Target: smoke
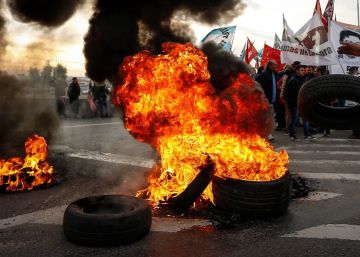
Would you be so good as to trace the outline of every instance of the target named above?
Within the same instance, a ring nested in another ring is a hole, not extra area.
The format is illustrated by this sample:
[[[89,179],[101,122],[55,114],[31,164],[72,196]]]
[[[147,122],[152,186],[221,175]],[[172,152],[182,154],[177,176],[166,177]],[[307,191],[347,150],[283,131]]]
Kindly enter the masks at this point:
[[[12,145],[23,144],[25,139],[29,136],[34,133],[44,136],[47,140],[51,140],[59,124],[58,118],[53,110],[52,105],[54,101],[46,100],[46,98],[35,94],[31,91],[27,91],[27,81],[19,79],[0,70],[0,118],[1,122],[0,145]]]
[[[240,73],[250,73],[249,66],[242,61],[231,53],[225,50],[221,47],[217,45],[212,42],[209,42],[202,45],[202,51],[207,55],[208,59],[208,68],[211,75],[211,82],[214,88],[216,88],[219,92],[225,89],[232,84],[231,83],[230,79],[234,78]]]
[[[121,1],[97,0],[94,6],[94,13],[89,22],[89,29],[85,39],[84,52],[86,59],[86,67],[87,75],[94,80],[102,81],[107,78],[116,82],[116,75],[119,66],[124,57],[135,54],[141,50],[146,49],[156,53],[160,51],[162,42],[175,42],[184,43],[193,40],[193,33],[187,24],[175,22],[176,16],[180,14],[186,18],[189,18],[205,23],[213,25],[219,23],[229,22],[239,15],[245,6],[238,0],[192,0],[162,1],[134,0],[125,2]]]
[[[2,59],[5,52],[8,41],[6,35],[6,21],[3,15],[3,2],[0,0],[0,63]]]
[[[78,7],[82,5],[86,0],[55,0],[51,1],[37,0],[6,0],[12,14],[18,19],[23,22],[28,23],[36,23],[43,26],[50,27],[56,27],[63,24],[65,22],[74,14]]]

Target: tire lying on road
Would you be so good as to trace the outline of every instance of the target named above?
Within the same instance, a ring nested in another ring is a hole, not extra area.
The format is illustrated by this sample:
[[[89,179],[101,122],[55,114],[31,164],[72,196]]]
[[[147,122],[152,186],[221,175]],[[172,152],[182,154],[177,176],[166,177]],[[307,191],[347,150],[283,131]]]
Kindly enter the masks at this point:
[[[144,237],[149,232],[151,224],[151,209],[146,201],[131,196],[117,195],[104,195],[85,198],[76,201],[70,204],[65,211],[63,221],[63,230],[66,238],[70,241],[77,244],[92,246],[110,246],[130,243],[138,240]]]
[[[286,213],[290,201],[291,185],[291,181],[289,172],[286,172],[284,176],[276,180],[270,181],[248,181],[233,179],[223,179],[219,177],[214,177],[212,185],[212,189],[215,205],[220,208],[228,211],[235,212],[248,217],[263,218],[280,215]]]
[[[360,78],[346,75],[327,75],[312,79],[304,84],[299,93],[298,100],[298,106],[300,114],[311,123],[324,128],[346,130],[356,128],[360,128],[360,105],[357,105],[349,107],[333,107],[323,104],[335,99],[344,99],[360,103]]]

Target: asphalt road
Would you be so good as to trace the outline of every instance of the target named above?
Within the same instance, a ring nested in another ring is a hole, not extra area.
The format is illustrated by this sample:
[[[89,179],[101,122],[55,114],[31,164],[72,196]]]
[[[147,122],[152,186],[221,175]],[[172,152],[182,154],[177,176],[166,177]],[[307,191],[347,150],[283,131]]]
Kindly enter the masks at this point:
[[[226,228],[202,217],[162,216],[154,217],[151,232],[142,240],[126,246],[107,248],[94,248],[75,245],[65,240],[62,231],[62,217],[64,210],[69,203],[82,197],[99,194],[132,194],[145,186],[144,174],[156,163],[158,157],[152,148],[133,139],[124,128],[119,118],[110,119],[64,120],[57,137],[50,145],[50,160],[57,172],[57,184],[51,187],[27,192],[0,194],[0,256],[154,256],[270,256],[305,256],[318,257],[359,256],[360,248],[360,148],[360,141],[346,139],[351,131],[334,131],[329,138],[319,137],[316,141],[310,142],[303,141],[291,142],[279,132],[275,133],[275,149],[285,148],[290,154],[290,171],[307,179],[312,191],[308,197],[291,201],[287,215],[267,220],[243,220],[237,226]]]

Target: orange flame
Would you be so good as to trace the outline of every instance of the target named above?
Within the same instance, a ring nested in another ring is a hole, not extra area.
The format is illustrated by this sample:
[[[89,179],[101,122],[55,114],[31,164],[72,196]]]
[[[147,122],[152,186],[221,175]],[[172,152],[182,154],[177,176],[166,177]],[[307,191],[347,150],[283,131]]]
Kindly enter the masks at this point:
[[[31,190],[35,187],[47,183],[52,183],[53,174],[53,167],[51,166],[45,161],[47,157],[47,145],[45,140],[42,136],[34,135],[26,139],[25,146],[26,157],[24,159],[17,157],[13,157],[7,160],[0,159],[0,189],[4,189],[7,191],[16,191]]]
[[[232,178],[263,181],[276,179],[284,175],[287,169],[288,161],[288,155],[284,150],[277,154],[262,136],[266,136],[264,127],[272,127],[265,118],[273,114],[264,94],[248,74],[240,74],[228,78],[231,83],[229,87],[221,92],[217,92],[210,82],[210,75],[206,56],[191,44],[163,43],[163,55],[152,56],[149,51],[144,51],[132,57],[125,58],[119,70],[123,83],[117,87],[114,97],[114,103],[124,108],[125,126],[138,140],[146,142],[154,146],[161,156],[161,168],[156,168],[153,173],[148,179],[149,185],[146,191],[152,203],[157,204],[181,193],[199,172],[198,167],[204,164],[205,160],[204,156],[209,155],[216,165],[216,175],[225,178]],[[206,199],[212,199],[211,187],[208,187],[201,196]]]

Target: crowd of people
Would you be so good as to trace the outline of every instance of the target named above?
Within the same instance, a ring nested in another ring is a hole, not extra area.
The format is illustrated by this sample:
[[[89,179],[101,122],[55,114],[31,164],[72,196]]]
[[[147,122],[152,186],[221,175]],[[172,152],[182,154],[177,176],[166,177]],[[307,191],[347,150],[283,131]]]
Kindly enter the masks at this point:
[[[254,77],[263,89],[266,96],[274,111],[277,126],[276,130],[284,132],[284,135],[288,136],[291,141],[297,141],[298,137],[296,130],[296,126],[303,128],[303,139],[306,141],[316,140],[315,134],[320,134],[326,137],[330,136],[330,128],[323,128],[314,126],[302,117],[299,117],[299,112],[297,103],[299,91],[305,82],[314,78],[328,74],[326,67],[320,66],[318,67],[302,65],[299,61],[295,61],[293,64],[285,66],[284,70],[280,72],[277,72],[277,63],[273,60],[271,60],[267,63],[265,68],[260,67],[260,69]],[[324,104],[332,106],[344,107],[344,100],[340,99],[335,99]],[[351,67],[349,70],[349,75],[357,76],[358,72],[358,67]],[[358,130],[353,130],[353,134],[349,138],[360,139],[360,134]],[[274,138],[273,135],[269,135],[269,140],[273,142]]]
[[[56,106],[59,116],[73,118],[80,118],[80,110],[79,112],[81,89],[77,77],[73,77],[71,82],[68,87],[65,79],[56,79],[52,81],[52,85],[55,89],[56,102]],[[104,118],[109,116],[108,114],[107,97],[110,93],[111,90],[107,87],[105,83],[102,83],[90,81],[88,88],[88,92],[87,99],[84,99],[87,103],[88,108],[94,117]]]

